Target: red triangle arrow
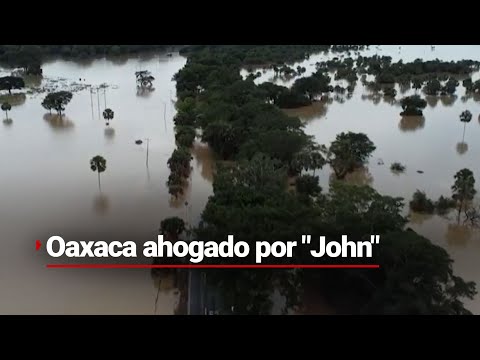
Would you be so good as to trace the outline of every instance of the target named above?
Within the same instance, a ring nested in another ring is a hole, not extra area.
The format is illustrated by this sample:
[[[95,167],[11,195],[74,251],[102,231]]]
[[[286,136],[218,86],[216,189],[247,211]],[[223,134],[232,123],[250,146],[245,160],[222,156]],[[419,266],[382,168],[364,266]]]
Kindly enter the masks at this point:
[[[38,251],[39,250],[41,246],[41,242],[38,240],[36,240],[36,251]]]

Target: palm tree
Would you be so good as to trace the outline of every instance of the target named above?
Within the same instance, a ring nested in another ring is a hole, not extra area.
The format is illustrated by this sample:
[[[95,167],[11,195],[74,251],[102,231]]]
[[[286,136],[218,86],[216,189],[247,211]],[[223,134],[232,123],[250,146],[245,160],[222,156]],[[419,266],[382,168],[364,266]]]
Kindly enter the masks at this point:
[[[135,73],[137,81],[142,87],[151,87],[152,85],[152,81],[156,79],[151,75],[149,71],[144,70],[142,71],[138,71]]]
[[[460,121],[464,123],[464,128],[462,142],[464,142],[464,140],[465,134],[466,124],[470,122],[472,118],[472,113],[468,110],[464,110],[460,115]]]
[[[109,122],[114,119],[114,111],[109,108],[108,108],[103,111],[103,116],[106,121],[106,125],[109,126]]]
[[[106,161],[102,156],[98,155],[97,155],[90,160],[90,166],[91,170],[98,173],[98,182],[100,191],[101,191],[100,174],[100,173],[105,171],[106,169]]]
[[[6,112],[6,121],[8,118],[8,111],[12,110],[11,109],[11,105],[7,102],[6,102],[1,105],[1,109]]]
[[[476,193],[475,187],[475,180],[474,175],[472,171],[468,169],[463,169],[458,172],[454,175],[455,183],[451,188],[453,193],[452,198],[459,203],[458,214],[458,223],[460,220],[460,216],[461,212],[464,207],[465,202],[473,199]]]
[[[174,241],[178,240],[179,235],[186,230],[186,228],[184,220],[178,217],[170,217],[161,221],[160,228],[160,233],[173,240]]]

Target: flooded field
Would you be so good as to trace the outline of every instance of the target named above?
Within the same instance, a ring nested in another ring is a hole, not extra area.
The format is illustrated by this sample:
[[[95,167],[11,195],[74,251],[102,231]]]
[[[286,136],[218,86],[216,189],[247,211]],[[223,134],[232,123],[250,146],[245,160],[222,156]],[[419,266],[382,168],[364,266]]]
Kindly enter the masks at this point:
[[[172,203],[165,183],[169,174],[166,163],[175,146],[173,126],[175,87],[172,77],[185,63],[186,59],[177,55],[170,57],[161,54],[144,58],[124,58],[116,61],[102,60],[79,63],[58,60],[43,65],[44,80],[31,84],[38,90],[15,96],[9,116],[13,122],[0,124],[0,216],[1,242],[4,250],[0,252],[0,313],[97,314],[172,314],[179,295],[174,286],[164,281],[160,285],[148,270],[57,270],[44,268],[49,260],[45,254],[35,252],[35,239],[45,240],[52,235],[60,235],[67,240],[135,240],[139,243],[156,237],[160,222],[166,216],[178,215],[191,223],[197,222],[211,192],[213,157],[204,144],[195,145],[192,177],[184,198]],[[450,196],[454,173],[463,168],[470,168],[480,181],[480,144],[474,140],[480,138],[480,99],[464,97],[463,86],[459,87],[455,98],[430,98],[423,118],[401,118],[400,106],[368,92],[359,82],[352,97],[289,112],[304,119],[307,133],[314,136],[319,143],[328,144],[342,131],[366,132],[377,148],[367,168],[352,175],[348,181],[373,185],[380,193],[405,197],[407,204],[416,188],[422,190],[435,200],[441,195]],[[454,268],[459,275],[480,285],[480,266],[477,260],[480,249],[479,231],[457,225],[454,216],[421,216],[412,214],[410,226],[436,243],[445,247],[455,260]],[[372,46],[364,53],[386,55],[410,61],[416,58],[451,60],[471,59],[480,61],[480,46],[437,46],[433,49],[428,46]],[[60,88],[64,86],[76,89],[63,119],[51,115],[40,106],[44,96],[42,88]],[[149,70],[155,78],[153,92],[137,92],[135,71]],[[101,174],[101,192],[98,186],[97,175],[90,170],[89,161],[94,155],[102,155],[107,161],[107,171]],[[460,113],[468,109],[474,114],[463,139],[463,125],[459,120]],[[108,129],[101,114],[105,107],[113,108],[115,116]],[[317,55],[302,63],[310,74],[324,55]],[[396,161],[406,165],[406,173],[397,175],[390,172],[390,164]],[[321,178],[322,188],[327,188],[331,173],[329,168],[316,172]],[[480,314],[480,297],[466,305],[475,314]],[[107,83],[105,94],[102,89],[92,94],[88,85],[95,87]],[[267,70],[257,81],[271,80],[274,74]],[[403,94],[399,91],[398,98],[414,92],[410,90]],[[144,140],[142,145],[134,144],[137,139]],[[148,168],[146,163],[147,145],[148,138]],[[291,84],[295,79],[279,83]]]

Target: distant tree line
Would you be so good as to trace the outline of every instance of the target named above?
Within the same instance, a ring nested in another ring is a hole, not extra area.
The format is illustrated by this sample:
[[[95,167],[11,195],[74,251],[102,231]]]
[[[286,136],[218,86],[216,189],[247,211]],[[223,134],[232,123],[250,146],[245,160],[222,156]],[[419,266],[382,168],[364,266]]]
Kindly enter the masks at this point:
[[[0,45],[0,62],[9,66],[24,68],[25,72],[30,72],[36,74],[40,73],[41,63],[46,57],[63,57],[73,59],[81,59],[99,56],[109,56],[125,54],[130,54],[156,50],[165,50],[170,46],[164,45]]]

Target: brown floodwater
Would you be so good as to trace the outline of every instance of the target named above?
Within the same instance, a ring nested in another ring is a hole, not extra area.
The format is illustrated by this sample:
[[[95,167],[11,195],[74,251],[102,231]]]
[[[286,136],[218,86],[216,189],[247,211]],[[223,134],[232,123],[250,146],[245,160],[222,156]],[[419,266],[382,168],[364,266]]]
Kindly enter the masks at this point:
[[[212,191],[213,163],[212,152],[203,144],[197,143],[193,149],[192,176],[183,198],[172,202],[165,184],[169,174],[166,163],[175,145],[173,124],[175,87],[172,77],[185,63],[186,59],[175,54],[172,58],[161,54],[156,56],[123,58],[114,61],[102,59],[81,63],[59,60],[44,64],[44,79],[28,81],[35,88],[54,89],[72,88],[76,91],[62,118],[50,114],[39,105],[46,94],[31,90],[25,95],[16,94],[8,117],[13,121],[0,124],[0,165],[3,170],[0,179],[0,240],[4,249],[0,252],[0,314],[173,314],[178,298],[178,292],[170,278],[160,281],[147,270],[68,270],[46,269],[45,265],[52,260],[43,252],[35,252],[35,239],[45,240],[52,235],[61,235],[66,240],[135,240],[139,244],[156,237],[160,222],[166,216],[179,215],[191,223],[196,223]],[[401,118],[399,106],[386,99],[371,94],[359,84],[352,98],[338,97],[332,101],[297,110],[296,114],[305,121],[307,133],[315,136],[318,142],[328,144],[342,131],[361,131],[367,133],[377,147],[369,166],[348,177],[353,183],[369,184],[382,193],[405,197],[408,201],[416,189],[424,190],[431,198],[449,194],[455,172],[467,166],[480,176],[478,161],[480,147],[475,140],[480,134],[478,119],[480,104],[476,98],[465,98],[461,86],[455,99],[430,99],[423,118]],[[479,253],[480,236],[477,230],[455,225],[454,214],[447,217],[413,215],[410,226],[436,243],[446,248],[455,260],[454,270],[466,279],[480,283],[480,266],[476,259]],[[429,46],[372,46],[366,53],[377,53],[407,60],[440,58],[445,60],[480,59],[480,46],[437,46],[433,52]],[[136,86],[134,72],[148,69],[155,78],[153,91],[139,91]],[[98,186],[97,175],[90,170],[89,161],[94,155],[103,155],[107,161],[107,171],[101,174],[101,192]],[[473,119],[467,126],[464,140],[459,114],[467,108],[473,113]],[[315,55],[303,63],[309,75],[324,55]],[[101,114],[105,107],[113,108],[116,116],[107,128]],[[396,160],[407,166],[405,174],[393,174],[388,167]],[[331,173],[329,168],[316,172],[321,178],[322,187],[327,189]],[[479,297],[466,304],[474,313],[480,313]],[[92,93],[86,85],[98,86],[108,84],[107,89]],[[270,80],[274,75],[267,70],[257,81]],[[141,146],[134,143],[137,139],[145,140]],[[276,78],[279,83],[291,84],[294,79],[285,82]],[[147,137],[149,146],[147,167]]]

